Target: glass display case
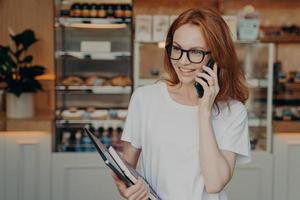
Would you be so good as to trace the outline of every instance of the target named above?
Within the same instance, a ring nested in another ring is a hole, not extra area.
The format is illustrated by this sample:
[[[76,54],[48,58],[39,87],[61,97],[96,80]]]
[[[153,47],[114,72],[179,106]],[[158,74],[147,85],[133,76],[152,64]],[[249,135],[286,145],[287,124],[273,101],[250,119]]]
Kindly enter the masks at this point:
[[[239,61],[245,72],[250,92],[250,97],[246,104],[248,111],[249,125],[249,129],[251,141],[251,149],[257,151],[263,151],[272,152],[272,114],[273,82],[274,45],[271,43],[249,42],[237,41],[235,43]],[[134,79],[135,87],[153,83],[159,79],[164,79],[166,75],[163,69],[163,58],[164,44],[156,42],[136,42],[134,44]],[[156,55],[155,59],[150,59],[145,55]]]
[[[251,150],[272,152],[272,112],[273,90],[273,74],[274,52],[274,44],[270,43],[248,42],[236,42],[236,49],[241,66],[243,66],[250,91],[249,99],[247,101],[246,105],[248,110],[249,128],[251,146]]]
[[[55,133],[55,151],[62,152],[87,152],[94,151],[92,144],[88,137],[83,132],[83,127],[89,127],[104,144],[115,146],[118,150],[122,150],[122,144],[120,138],[127,112],[128,105],[132,91],[133,83],[131,28],[131,4],[113,4],[71,3],[64,1],[56,1],[56,17],[55,21],[56,51],[55,55],[56,59],[56,110]]]

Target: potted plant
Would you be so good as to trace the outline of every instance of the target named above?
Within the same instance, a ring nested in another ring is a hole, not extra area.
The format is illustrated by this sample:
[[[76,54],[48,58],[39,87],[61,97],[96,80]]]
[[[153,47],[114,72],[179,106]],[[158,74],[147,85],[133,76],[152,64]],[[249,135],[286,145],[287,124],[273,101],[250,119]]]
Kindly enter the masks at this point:
[[[10,33],[10,37],[12,41],[11,46],[4,46],[0,45],[0,81],[6,93],[6,109],[7,117],[14,118],[21,118],[32,117],[34,114],[33,93],[37,92],[42,90],[42,86],[36,77],[45,73],[45,67],[38,65],[32,65],[33,56],[28,54],[28,50],[32,45],[38,41],[35,36],[34,32],[31,30],[26,30],[21,33],[17,34]]]

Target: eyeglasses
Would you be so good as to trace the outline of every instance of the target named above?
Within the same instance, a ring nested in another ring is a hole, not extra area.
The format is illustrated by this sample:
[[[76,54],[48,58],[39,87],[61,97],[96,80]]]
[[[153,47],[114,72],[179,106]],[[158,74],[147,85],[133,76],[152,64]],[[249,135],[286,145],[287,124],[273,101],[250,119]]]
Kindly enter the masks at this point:
[[[212,53],[209,51],[205,51],[198,49],[192,49],[186,50],[174,45],[170,44],[165,47],[168,55],[170,59],[175,60],[179,60],[181,59],[184,52],[186,52],[188,60],[192,63],[197,64],[201,63],[206,55]]]

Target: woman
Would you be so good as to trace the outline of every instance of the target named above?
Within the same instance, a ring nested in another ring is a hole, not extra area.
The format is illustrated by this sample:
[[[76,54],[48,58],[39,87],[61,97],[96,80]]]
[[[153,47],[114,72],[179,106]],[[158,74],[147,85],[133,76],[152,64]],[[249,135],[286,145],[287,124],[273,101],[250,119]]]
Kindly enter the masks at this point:
[[[233,174],[236,162],[240,163],[250,161],[250,149],[248,131],[247,112],[244,104],[248,97],[248,92],[243,71],[239,65],[228,27],[220,15],[209,9],[191,9],[184,12],[174,21],[169,30],[166,38],[165,69],[170,77],[167,81],[159,82],[155,84],[138,88],[132,96],[122,138],[125,142],[124,151],[124,159],[135,168],[139,159],[139,168],[143,176],[163,200],[205,200],[212,199],[223,200],[227,199],[223,189],[230,180]],[[148,185],[141,179],[134,185],[128,188],[113,174],[113,177],[122,196],[131,200],[148,199]],[[202,84],[204,91],[203,97],[199,98],[194,86],[195,82]],[[213,59],[216,63],[212,69],[206,66],[209,59]]]

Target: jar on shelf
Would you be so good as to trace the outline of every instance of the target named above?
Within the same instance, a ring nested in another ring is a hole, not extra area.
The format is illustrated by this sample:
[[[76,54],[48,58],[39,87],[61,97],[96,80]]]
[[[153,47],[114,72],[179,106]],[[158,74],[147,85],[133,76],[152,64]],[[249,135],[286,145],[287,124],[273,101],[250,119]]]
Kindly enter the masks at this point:
[[[132,16],[132,9],[131,5],[127,4],[123,6],[124,13],[124,17],[127,18],[131,18]]]
[[[81,17],[88,18],[90,17],[90,5],[88,3],[84,3],[83,5],[82,3],[82,8]]]
[[[75,4],[72,4],[70,14],[71,17],[81,17],[81,12],[82,8],[81,4],[77,3],[73,3]]]
[[[69,1],[62,1],[61,5],[60,16],[65,17],[66,17],[70,16],[71,4]]]
[[[119,4],[115,6],[114,15],[114,17],[119,18],[123,18],[124,16],[124,11],[122,7],[123,6]]]
[[[90,17],[93,18],[97,18],[98,16],[98,5],[94,3],[90,5]]]
[[[107,14],[106,5],[100,4],[98,6],[97,12],[97,16],[100,18],[106,18],[107,16]]]
[[[107,7],[106,11],[107,9],[107,17],[112,17],[113,19],[114,15],[114,5],[110,4],[108,4]]]

